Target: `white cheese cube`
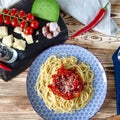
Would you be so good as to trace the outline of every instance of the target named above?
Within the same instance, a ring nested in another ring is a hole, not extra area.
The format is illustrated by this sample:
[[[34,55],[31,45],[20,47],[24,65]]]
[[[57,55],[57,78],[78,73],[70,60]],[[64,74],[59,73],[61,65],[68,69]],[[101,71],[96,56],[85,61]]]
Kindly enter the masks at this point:
[[[11,47],[13,43],[13,35],[11,34],[12,35],[5,36],[3,37],[2,42],[3,43],[8,46]]]
[[[5,26],[0,26],[0,39],[3,38],[3,37],[8,35],[8,28]]]
[[[33,39],[32,35],[30,35],[24,34],[22,31],[21,35],[26,41],[28,44],[32,44],[33,43]]]
[[[32,44],[33,42],[33,40],[32,35],[28,35],[25,37],[25,41],[26,40],[28,44]]]
[[[26,43],[23,39],[19,39],[15,38],[13,39],[15,40],[13,44],[13,48],[15,48],[19,50],[23,50],[24,51],[26,47]]]
[[[22,28],[19,27],[15,27],[14,30],[15,33],[21,34],[22,32]]]

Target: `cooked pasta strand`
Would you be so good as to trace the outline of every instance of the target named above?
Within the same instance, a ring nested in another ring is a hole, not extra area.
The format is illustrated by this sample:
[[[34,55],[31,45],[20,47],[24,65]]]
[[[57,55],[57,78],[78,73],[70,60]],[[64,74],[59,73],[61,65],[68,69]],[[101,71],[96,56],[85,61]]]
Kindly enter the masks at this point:
[[[50,110],[54,110],[57,113],[66,113],[64,112],[70,113],[75,111],[76,110],[83,109],[89,102],[93,96],[94,95],[94,91],[92,83],[93,83],[94,77],[94,73],[90,68],[89,64],[82,62],[78,61],[78,59],[77,58],[72,56],[68,57],[62,57],[60,58],[54,55],[53,55],[51,56],[50,56],[42,66],[41,65],[39,76],[38,76],[36,84],[35,89],[40,97],[43,99],[46,105]],[[71,69],[75,67],[77,71],[81,76],[84,82],[86,82],[86,84],[83,90],[81,91],[80,96],[80,97],[72,99],[73,100],[66,100],[61,97],[58,96],[54,94],[53,93],[48,87],[48,85],[52,83],[52,75],[55,74],[56,74],[58,68],[60,68],[63,63],[65,67],[66,68]]]

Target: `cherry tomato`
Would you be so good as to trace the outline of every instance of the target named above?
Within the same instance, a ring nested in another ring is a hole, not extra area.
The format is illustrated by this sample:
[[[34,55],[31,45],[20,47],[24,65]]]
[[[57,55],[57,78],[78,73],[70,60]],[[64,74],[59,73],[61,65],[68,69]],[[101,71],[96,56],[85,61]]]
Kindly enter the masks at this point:
[[[11,24],[15,27],[19,25],[18,20],[17,18],[13,18]]]
[[[7,14],[9,11],[9,9],[3,9],[2,13]]]
[[[20,11],[18,15],[19,18],[21,18],[25,16],[26,15],[25,11],[21,10]]]
[[[15,8],[14,7],[10,13],[11,16],[14,16],[17,12],[18,10]]]
[[[20,27],[23,29],[27,27],[27,22],[24,20],[20,22]]]
[[[27,22],[28,21],[31,20],[35,20],[33,19],[35,18],[33,14],[29,13],[28,13],[26,17]]]
[[[24,29],[24,33],[30,35],[33,33],[33,29],[31,27],[27,27]]]
[[[11,24],[10,17],[8,16],[6,16],[4,22],[4,23],[8,25]]]
[[[30,25],[33,29],[37,29],[39,26],[39,22],[36,20],[32,20],[34,21],[31,21]]]
[[[3,16],[4,15],[0,14],[0,23],[4,22],[3,21]]]

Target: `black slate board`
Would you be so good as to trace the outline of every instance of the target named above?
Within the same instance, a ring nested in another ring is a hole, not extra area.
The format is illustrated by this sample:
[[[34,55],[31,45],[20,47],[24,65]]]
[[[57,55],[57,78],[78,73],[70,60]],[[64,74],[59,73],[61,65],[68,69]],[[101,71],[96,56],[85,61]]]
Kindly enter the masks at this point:
[[[11,68],[12,68],[12,70],[11,72],[0,69],[0,76],[3,80],[7,81],[12,80],[12,78],[16,76],[22,72],[30,66],[35,58],[44,50],[51,46],[58,44],[64,43],[67,40],[68,36],[68,31],[66,26],[62,18],[60,17],[59,16],[58,24],[60,27],[61,31],[59,35],[57,37],[50,39],[45,38],[42,34],[41,31],[42,26],[43,26],[48,22],[50,21],[41,20],[43,19],[38,19],[40,23],[40,29],[39,27],[40,33],[41,34],[37,35],[33,34],[34,43],[29,45],[27,43],[26,50],[24,51],[17,50],[18,54],[18,57],[16,61],[12,63],[3,63],[5,64]],[[31,10],[32,4],[34,0],[23,0],[19,2],[10,8],[16,8],[20,10],[24,10],[29,13]],[[14,33],[13,30],[14,28],[12,26],[8,26],[8,28],[9,34],[13,34],[14,37],[18,38],[22,38],[21,35]],[[4,25],[3,23],[2,26]],[[36,42],[37,41],[39,42]]]

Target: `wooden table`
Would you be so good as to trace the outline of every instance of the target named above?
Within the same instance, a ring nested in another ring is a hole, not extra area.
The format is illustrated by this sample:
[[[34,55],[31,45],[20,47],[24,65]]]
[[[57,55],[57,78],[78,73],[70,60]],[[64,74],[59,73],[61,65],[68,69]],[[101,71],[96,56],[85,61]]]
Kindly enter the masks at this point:
[[[105,70],[107,77],[108,86],[107,95],[105,100],[104,103],[101,108],[91,120],[105,120],[110,117],[116,115],[116,101],[115,84],[113,63],[111,58],[116,49],[120,46],[120,32],[114,37],[109,37],[111,36],[104,35],[95,31],[90,31],[76,39],[72,40],[73,41],[68,40],[64,43],[76,44],[85,48],[91,51],[101,62]],[[0,120],[42,120],[42,118],[36,114],[32,107],[31,106],[26,93],[26,79],[29,68],[28,69],[24,71],[19,75],[12,80],[8,82],[4,82],[1,78],[0,81]],[[69,35],[70,35],[79,29],[84,26],[84,25],[79,22],[70,16],[63,13],[62,14],[63,18],[67,26],[69,31]],[[111,13],[112,17],[120,28],[120,0],[111,0],[112,5],[112,9]],[[119,119],[120,119],[120,118],[118,115]]]

